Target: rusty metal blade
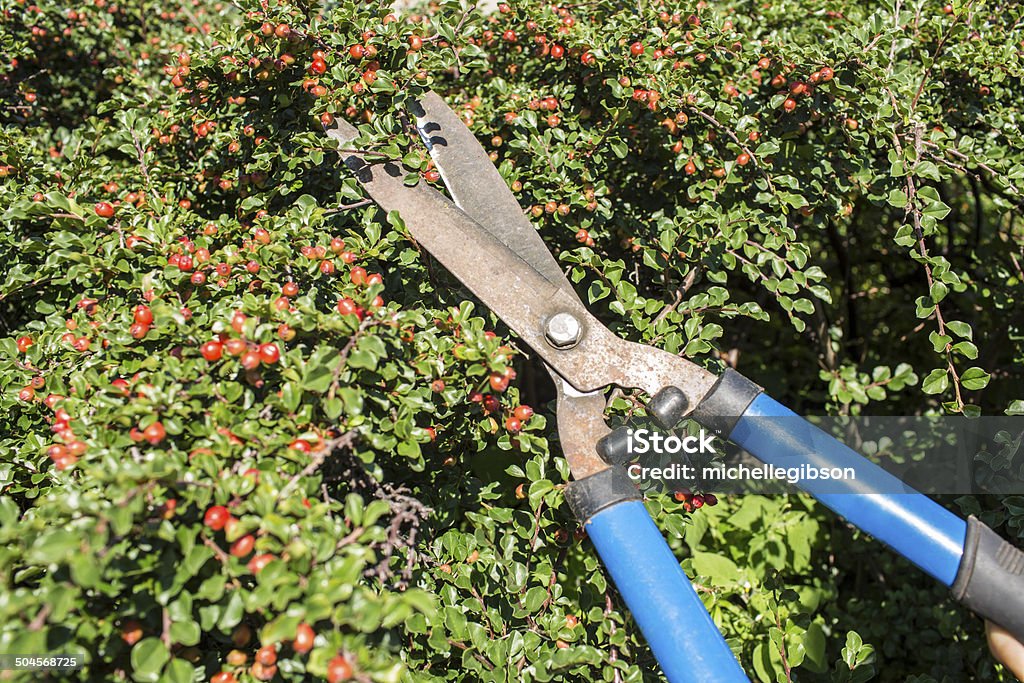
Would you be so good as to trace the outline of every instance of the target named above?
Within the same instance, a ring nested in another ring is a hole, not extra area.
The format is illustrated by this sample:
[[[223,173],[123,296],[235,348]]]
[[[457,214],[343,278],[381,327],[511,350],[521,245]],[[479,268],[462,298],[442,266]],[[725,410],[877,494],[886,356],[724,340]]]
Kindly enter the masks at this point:
[[[431,91],[420,98],[412,107],[417,127],[456,205],[553,283],[569,292],[573,291],[561,268],[533,225],[525,215],[517,200],[475,136],[440,96]]]
[[[397,162],[367,164],[364,152],[341,151],[342,159],[375,201],[387,212],[397,212],[414,238],[494,312],[578,392],[591,392],[610,385],[638,388],[652,395],[665,386],[679,386],[694,407],[713,385],[715,376],[694,364],[659,349],[618,339],[589,313],[574,293],[551,281],[442,194],[422,183],[412,186],[405,185],[406,172]],[[569,313],[581,322],[582,338],[576,346],[557,349],[547,344],[544,334],[545,322],[558,313]],[[351,125],[339,119],[327,134],[344,145],[358,136]]]
[[[419,99],[413,109],[417,127],[456,205],[549,280],[571,294],[575,293],[559,265],[507,186],[505,181],[473,134],[441,97],[432,91]],[[605,399],[603,390],[584,393],[578,391],[546,364],[557,391],[557,415],[561,446],[574,478],[579,479],[592,475],[608,467],[595,450],[597,442],[610,431],[604,420]]]

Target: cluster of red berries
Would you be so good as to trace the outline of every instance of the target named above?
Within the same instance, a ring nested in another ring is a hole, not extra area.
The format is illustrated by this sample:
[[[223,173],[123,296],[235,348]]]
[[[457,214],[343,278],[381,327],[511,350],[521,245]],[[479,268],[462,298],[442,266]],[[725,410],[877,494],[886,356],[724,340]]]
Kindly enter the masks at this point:
[[[35,390],[45,387],[45,379],[40,373],[31,379],[29,384],[21,389],[18,394],[18,399],[27,403],[35,399]],[[21,336],[16,341],[16,347],[20,353],[26,353],[30,347],[34,345],[34,340],[29,336]]]
[[[271,553],[254,554],[256,538],[251,532],[239,536],[230,543],[228,554],[240,560],[249,558],[246,567],[255,576],[278,557]],[[268,644],[256,650],[248,672],[257,680],[271,680],[277,674],[278,645]],[[239,522],[225,505],[211,505],[204,513],[203,524],[213,532],[223,532],[227,539],[237,535],[236,528]],[[316,633],[308,623],[299,623],[291,646],[296,654],[306,654],[314,648]],[[347,658],[340,654],[330,660],[328,667],[328,680],[337,683],[348,680],[353,676],[353,669]],[[235,670],[248,665],[248,655],[240,649],[235,649],[228,654],[226,663]],[[237,648],[243,648],[250,642],[251,630],[246,626],[241,630],[236,629],[231,639]],[[211,677],[211,682],[233,683],[237,680],[234,671],[223,670]],[[256,476],[257,472],[251,469],[246,472],[246,476]],[[304,442],[308,453],[309,443]]]
[[[140,442],[145,441],[154,446],[160,444],[166,436],[166,429],[160,421],[155,421],[141,430],[137,427],[132,427],[129,433],[129,437],[135,442]]]
[[[71,416],[65,409],[56,407],[63,397],[56,394],[50,394],[45,398],[44,402],[47,407],[54,410],[54,420],[51,429],[59,443],[55,443],[47,449],[47,454],[57,470],[62,471],[74,465],[87,450],[86,443],[78,439],[70,427]]]
[[[557,11],[560,19],[556,33],[563,38],[553,40],[540,31],[539,24],[533,20],[527,20],[520,26],[506,22],[496,30],[488,29],[484,31],[480,41],[472,41],[478,44],[492,44],[500,40],[512,46],[516,46],[526,34],[531,34],[534,47],[534,56],[541,58],[549,58],[556,61],[562,60],[567,56],[590,55],[590,59],[581,59],[583,63],[589,65],[593,63],[593,55],[585,48],[566,48],[562,41],[576,24],[576,19],[566,7],[560,7]],[[500,15],[491,19],[493,25],[502,24],[504,19],[513,13],[510,6],[503,3],[498,6]],[[522,51],[522,47],[514,47],[515,50]]]
[[[796,110],[799,98],[812,95],[816,86],[820,83],[830,82],[834,77],[834,72],[832,68],[826,66],[812,73],[806,82],[798,79],[790,81],[780,72],[771,79],[771,85],[779,91],[788,87],[789,95],[783,102],[782,107],[787,113]],[[758,63],[759,68],[767,68],[770,64],[770,60],[763,58]]]
[[[222,505],[214,505],[205,510],[203,522],[206,527],[215,532],[223,531],[226,537],[232,537],[239,523],[238,519],[231,514],[228,508]],[[231,543],[229,551],[232,556],[241,560],[253,554],[256,537],[252,534],[244,534]],[[247,563],[248,570],[254,575],[259,573],[271,562],[277,558],[273,553],[263,553],[252,556]],[[255,471],[251,470],[246,474],[250,476],[256,476]]]
[[[693,493],[688,489],[682,489],[674,493],[674,499],[682,504],[683,509],[688,513],[701,508],[705,505],[712,506],[717,505],[718,499],[716,495],[711,493]]]
[[[91,339],[85,335],[80,336],[75,334],[78,329],[78,323],[74,318],[70,318],[65,321],[66,332],[62,335],[61,340],[77,351],[82,352],[88,351],[91,346]],[[77,308],[90,317],[95,315],[100,311],[97,300],[83,297],[77,304]],[[88,329],[97,331],[100,327],[100,322],[91,319],[88,324]],[[109,340],[103,339],[101,344],[104,349],[109,346]]]
[[[328,248],[321,245],[303,245],[300,249],[300,254],[307,259],[321,261],[319,267],[320,272],[326,275],[332,275],[336,269],[335,262],[327,257]],[[329,249],[343,264],[353,264],[358,258],[356,254],[346,249],[345,241],[339,237],[333,237],[330,243]]]
[[[492,372],[488,378],[488,384],[492,393],[485,393],[475,390],[470,393],[469,400],[474,403],[480,403],[485,414],[499,414],[503,412],[503,407],[497,395],[505,392],[511,381],[515,379],[516,371],[509,367],[501,372]],[[520,433],[525,425],[533,415],[535,411],[529,406],[524,404],[509,409],[509,413],[504,420],[504,428],[513,435]]]
[[[129,329],[130,335],[135,339],[142,339],[148,334],[153,322],[153,315],[151,309],[143,304],[139,304],[133,311],[133,322]]]
[[[211,683],[237,683],[237,676],[244,667],[248,666],[248,672],[255,680],[266,681],[272,680],[278,672],[277,664],[280,648],[280,644],[270,644],[262,645],[254,651],[251,665],[249,655],[243,648],[248,648],[252,639],[252,628],[243,622],[231,633],[231,640],[236,649],[230,650],[224,661],[230,668],[214,674],[210,679]],[[295,635],[290,643],[292,651],[296,654],[304,655],[309,653],[315,645],[316,632],[310,624],[303,622],[297,626]],[[348,680],[352,677],[353,671],[346,658],[339,655],[330,660],[328,678],[335,683]],[[335,664],[335,678],[330,677],[331,665],[341,659],[348,668],[347,672]]]
[[[349,277],[352,283],[359,287],[369,287],[383,283],[383,276],[379,273],[368,273],[362,266],[355,266],[350,269]],[[366,309],[358,304],[355,300],[349,297],[343,297],[336,302],[336,310],[342,315],[354,315],[361,320],[365,317]],[[385,303],[382,296],[376,295],[368,307],[372,310],[379,308]]]
[[[233,357],[238,357],[243,368],[248,371],[253,371],[262,365],[275,365],[280,359],[281,353],[279,347],[273,343],[257,344],[246,340],[243,336],[233,337],[226,333],[221,333],[213,340],[207,341],[200,346],[200,352],[206,361],[215,362],[221,359],[224,352]],[[231,328],[239,335],[243,335],[247,317],[242,311],[234,311],[231,320]],[[282,331],[279,326],[278,330],[279,336]]]

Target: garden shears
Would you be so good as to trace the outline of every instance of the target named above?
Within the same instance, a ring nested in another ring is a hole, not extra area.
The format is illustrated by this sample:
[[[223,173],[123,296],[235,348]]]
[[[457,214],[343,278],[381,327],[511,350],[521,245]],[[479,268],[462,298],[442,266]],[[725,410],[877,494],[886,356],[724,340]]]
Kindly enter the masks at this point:
[[[341,143],[341,157],[373,200],[386,212],[397,212],[412,236],[541,357],[555,382],[558,435],[573,478],[565,490],[566,499],[586,531],[669,681],[746,681],[746,675],[645,508],[641,494],[623,467],[630,457],[621,440],[604,422],[606,388],[638,389],[650,397],[646,409],[662,429],[674,429],[684,418],[691,418],[769,465],[790,466],[797,464],[858,469],[858,480],[821,489],[812,482],[801,487],[843,518],[884,543],[951,589],[954,597],[976,613],[1000,625],[1024,642],[1024,555],[973,516],[965,520],[918,492],[878,493],[897,489],[900,481],[769,397],[761,388],[731,368],[719,376],[668,351],[618,338],[587,310],[475,136],[437,94],[428,91],[409,110],[452,199],[424,183],[406,184],[407,170],[395,161],[377,161],[371,153],[345,148],[360,136],[355,128],[339,118],[326,134]]]

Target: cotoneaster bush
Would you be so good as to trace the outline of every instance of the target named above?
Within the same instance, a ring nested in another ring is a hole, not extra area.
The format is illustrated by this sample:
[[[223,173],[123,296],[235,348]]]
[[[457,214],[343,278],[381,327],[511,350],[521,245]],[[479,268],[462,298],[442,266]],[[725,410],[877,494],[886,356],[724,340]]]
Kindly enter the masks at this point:
[[[710,368],[735,365],[801,412],[842,414],[1021,413],[1022,286],[1021,8],[1014,2],[904,2],[888,9],[854,2],[590,3],[560,6],[525,0],[489,11],[445,1],[399,14],[383,3],[93,1],[74,5],[16,0],[0,8],[0,259],[0,595],[0,652],[80,652],[87,663],[71,679],[143,681],[658,680],[655,663],[562,498],[568,470],[559,452],[544,375],[531,355],[390,217],[368,201],[321,131],[339,117],[360,125],[362,146],[407,165],[411,182],[441,183],[403,108],[426,87],[441,92],[475,132],[590,307],[619,335],[668,349]],[[981,626],[926,578],[804,497],[727,498],[651,492],[647,504],[751,677],[761,681],[1009,680],[986,654]],[[1021,538],[1024,500],[1010,497],[945,501]],[[609,414],[631,416],[638,397],[616,395]]]

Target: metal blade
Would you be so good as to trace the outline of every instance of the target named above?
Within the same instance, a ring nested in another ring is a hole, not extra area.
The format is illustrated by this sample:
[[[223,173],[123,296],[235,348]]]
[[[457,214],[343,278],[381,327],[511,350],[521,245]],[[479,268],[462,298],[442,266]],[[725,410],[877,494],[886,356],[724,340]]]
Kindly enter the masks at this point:
[[[676,386],[685,393],[692,407],[698,404],[717,378],[695,364],[658,349],[621,340],[590,314],[572,291],[552,282],[519,255],[440,193],[422,183],[410,187],[405,184],[406,171],[395,162],[368,164],[362,152],[341,151],[342,159],[375,201],[387,212],[397,212],[414,238],[493,311],[577,391],[590,392],[611,385],[641,389],[652,395],[667,386]],[[583,330],[577,345],[558,349],[547,342],[545,334],[546,322],[561,313],[572,315]],[[340,119],[326,134],[344,144],[358,137],[356,129]]]
[[[522,209],[478,140],[441,97],[431,91],[419,99],[413,111],[419,131],[456,205],[548,279],[570,294],[575,293],[556,260]],[[610,432],[604,420],[604,389],[585,393],[578,392],[549,365],[545,364],[557,391],[557,415],[561,445],[574,478],[579,479],[592,475],[609,466],[598,456],[595,446],[602,437]]]
[[[431,91],[421,97],[412,109],[418,129],[456,205],[553,283],[569,292],[573,291],[560,266],[528,218],[476,137],[440,96]]]

